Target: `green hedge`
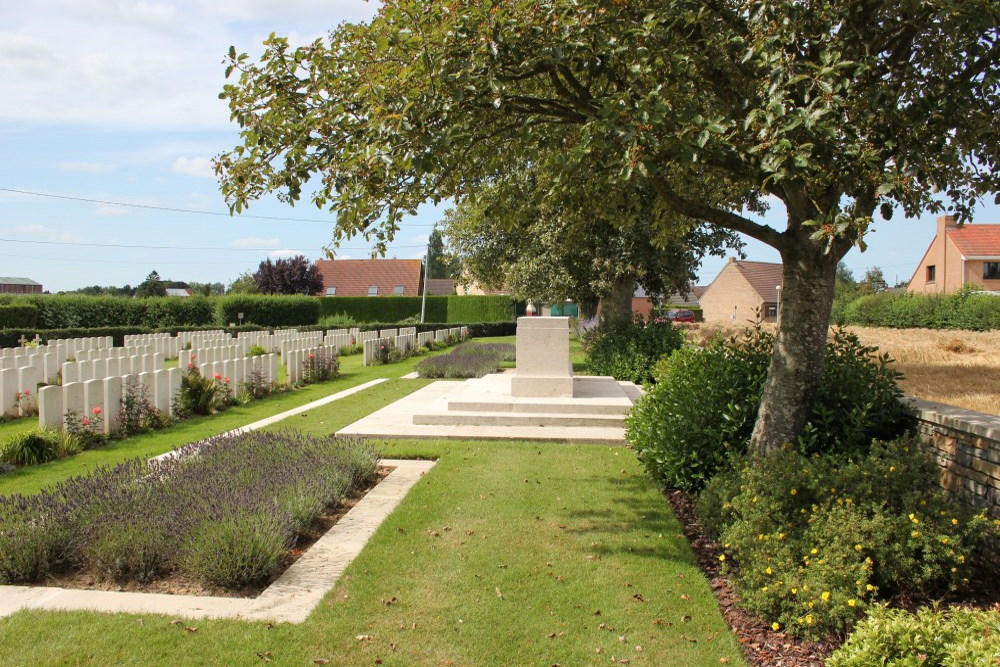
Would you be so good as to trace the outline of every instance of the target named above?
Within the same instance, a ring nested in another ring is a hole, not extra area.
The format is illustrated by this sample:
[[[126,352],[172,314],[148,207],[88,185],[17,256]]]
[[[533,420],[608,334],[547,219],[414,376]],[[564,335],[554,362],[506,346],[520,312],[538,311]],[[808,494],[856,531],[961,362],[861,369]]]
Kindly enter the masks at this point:
[[[36,307],[30,304],[13,304],[9,305],[0,305],[0,329],[20,327],[24,327],[31,328],[36,326],[38,311]]]
[[[181,325],[203,326],[215,324],[215,312],[213,300],[205,297],[177,298],[151,298],[137,299],[107,296],[63,295],[32,295],[16,299],[13,304],[31,305],[37,312],[35,326],[44,329],[119,327],[165,327]]]
[[[966,290],[953,295],[942,296],[905,293],[885,293],[862,296],[837,308],[834,313],[834,320],[843,324],[903,328],[957,329],[981,331],[1000,329],[1000,297]]]
[[[313,325],[317,324],[320,316],[320,303],[317,297],[288,295],[277,296],[267,295],[230,295],[217,299],[215,323],[226,326],[230,323],[240,324],[239,313],[243,313],[242,323],[273,327],[288,326]]]
[[[508,296],[428,296],[426,300],[425,321],[454,323],[467,322],[501,322],[514,320],[514,303]],[[359,322],[396,322],[420,316],[422,297],[392,296],[377,297],[320,297],[320,317],[344,314]]]

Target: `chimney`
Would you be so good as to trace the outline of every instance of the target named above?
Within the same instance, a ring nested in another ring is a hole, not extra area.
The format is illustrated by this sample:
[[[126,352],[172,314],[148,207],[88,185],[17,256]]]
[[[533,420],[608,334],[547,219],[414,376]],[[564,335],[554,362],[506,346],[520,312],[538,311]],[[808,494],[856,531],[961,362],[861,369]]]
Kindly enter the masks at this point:
[[[957,228],[957,224],[955,216],[951,215],[944,215],[937,218],[937,232],[938,236],[943,236],[948,228]]]

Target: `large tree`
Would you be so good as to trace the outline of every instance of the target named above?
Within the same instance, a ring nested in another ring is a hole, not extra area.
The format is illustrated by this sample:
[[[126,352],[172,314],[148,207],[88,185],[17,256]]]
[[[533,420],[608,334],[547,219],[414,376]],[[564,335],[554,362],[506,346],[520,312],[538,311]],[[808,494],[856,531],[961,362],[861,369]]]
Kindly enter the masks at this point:
[[[461,262],[455,255],[447,250],[443,233],[435,227],[429,235],[427,264],[428,278],[435,279],[442,279],[457,278],[461,272]]]
[[[563,177],[553,185],[552,194],[598,172],[602,192],[617,183],[646,183],[677,213],[755,238],[779,250],[783,263],[782,320],[752,439],[756,451],[767,451],[795,438],[808,417],[808,406],[820,379],[837,264],[852,246],[862,246],[876,210],[888,219],[896,208],[911,216],[949,206],[965,220],[981,197],[1000,189],[1000,73],[1000,5],[994,0],[859,0],[852,2],[807,2],[803,0],[510,0],[459,3],[449,0],[386,0],[369,25],[342,25],[324,39],[293,51],[284,39],[271,37],[259,64],[231,49],[231,70],[239,70],[239,81],[225,88],[234,120],[242,126],[242,145],[217,160],[223,188],[235,211],[270,190],[296,201],[309,178],[320,175],[312,200],[338,212],[337,240],[360,232],[384,247],[406,215],[424,201],[459,196],[510,170],[526,168],[540,151],[561,155]],[[788,215],[783,230],[754,219],[768,197],[781,201]],[[707,199],[691,196],[691,183],[726,184],[736,195]]]
[[[323,286],[322,277],[315,265],[302,255],[292,257],[277,259],[273,262],[269,259],[261,262],[253,277],[259,291],[266,294],[299,294],[310,295],[321,291]]]
[[[637,284],[653,297],[688,290],[705,253],[722,255],[727,248],[742,249],[736,234],[699,225],[678,238],[663,238],[662,230],[682,231],[686,228],[663,220],[672,213],[649,187],[621,188],[614,196],[604,195],[588,181],[582,184],[585,191],[568,198],[547,196],[546,171],[537,160],[531,170],[506,173],[496,183],[478,188],[445,214],[445,229],[470,278],[486,288],[508,288],[516,299],[555,302],[571,299],[579,303],[583,317],[595,316],[599,303],[602,320],[631,320],[633,295]]]

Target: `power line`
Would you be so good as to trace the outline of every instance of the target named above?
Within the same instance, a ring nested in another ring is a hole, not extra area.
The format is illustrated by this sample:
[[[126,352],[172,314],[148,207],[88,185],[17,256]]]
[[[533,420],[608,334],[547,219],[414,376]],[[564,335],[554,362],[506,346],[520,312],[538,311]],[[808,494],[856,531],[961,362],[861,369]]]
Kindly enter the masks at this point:
[[[120,244],[103,244],[80,242],[67,242],[0,238],[0,242],[27,243],[45,245],[62,245],[96,247],[142,249],[173,250],[199,250],[222,251],[274,251],[278,248],[248,248],[226,247],[213,247],[167,246]],[[391,245],[387,250],[422,248],[425,246],[421,245]],[[334,251],[346,250],[371,252],[372,248],[350,247],[338,247]],[[298,252],[311,252],[317,248],[285,248],[281,250],[290,250]]]
[[[173,262],[156,260],[152,263],[150,260],[142,261],[112,260],[104,260],[73,258],[72,263],[83,262],[88,263],[141,265],[148,266],[154,263],[159,266],[179,265],[184,266],[188,265],[205,267],[205,262]],[[27,256],[23,255],[0,254],[0,257],[10,257],[20,259],[31,259],[47,261],[51,261],[54,259],[50,257]],[[225,261],[223,262],[213,262],[213,264],[220,265],[245,266],[245,262],[239,261]]]
[[[0,187],[0,191],[33,196],[115,206],[129,207],[150,210],[213,216],[276,221],[307,222],[333,224],[332,220],[308,219],[274,216],[265,216],[246,214],[231,214],[227,212],[209,211],[115,201],[56,194]],[[431,227],[435,224],[413,223],[407,226]]]

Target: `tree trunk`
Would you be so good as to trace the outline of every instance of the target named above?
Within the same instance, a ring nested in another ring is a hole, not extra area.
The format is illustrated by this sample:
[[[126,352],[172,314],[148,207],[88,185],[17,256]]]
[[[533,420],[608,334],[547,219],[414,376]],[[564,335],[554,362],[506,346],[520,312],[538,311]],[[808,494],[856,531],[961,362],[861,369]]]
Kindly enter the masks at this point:
[[[820,244],[803,236],[796,239],[786,239],[790,242],[781,249],[783,268],[783,285],[780,296],[779,322],[776,341],[750,444],[750,452],[755,455],[767,454],[796,439],[809,418],[811,401],[823,375],[824,355],[832,306],[837,264],[847,249],[825,253]]]
[[[611,290],[601,301],[601,323],[617,321],[632,321],[632,299],[635,289],[635,276],[627,275],[616,279]]]

